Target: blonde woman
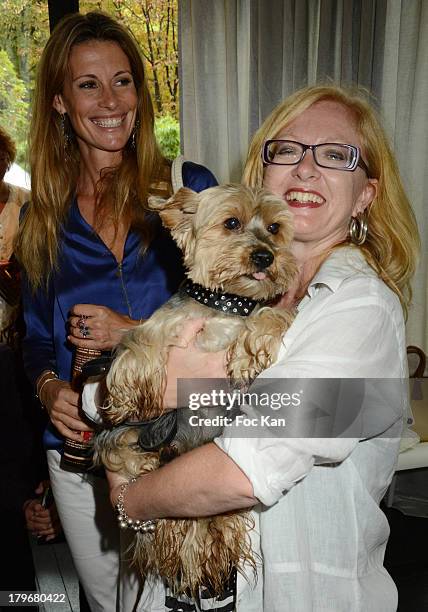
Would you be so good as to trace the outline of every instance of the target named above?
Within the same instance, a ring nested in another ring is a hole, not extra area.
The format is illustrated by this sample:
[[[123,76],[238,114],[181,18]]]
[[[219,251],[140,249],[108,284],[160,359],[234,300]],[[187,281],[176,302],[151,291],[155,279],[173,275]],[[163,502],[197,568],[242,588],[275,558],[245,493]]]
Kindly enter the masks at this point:
[[[392,154],[375,112],[361,96],[337,87],[313,87],[296,92],[276,108],[259,129],[252,142],[244,174],[247,185],[263,185],[284,199],[294,216],[293,252],[299,267],[298,281],[278,305],[294,308],[297,317],[285,335],[277,362],[258,381],[265,390],[313,391],[316,406],[338,417],[325,437],[312,437],[310,428],[318,424],[317,420],[301,418],[309,404],[302,399],[302,411],[286,412],[287,417],[297,416],[297,429],[267,430],[260,425],[262,416],[271,415],[273,409],[248,404],[243,410],[257,422],[253,430],[242,423],[225,429],[220,438],[127,485],[115,474],[109,474],[113,505],[121,490],[126,514],[132,519],[203,516],[253,506],[260,534],[262,562],[257,582],[246,585],[239,577],[235,608],[247,612],[291,612],[396,611],[397,591],[382,562],[390,528],[379,506],[394,472],[407,398],[401,382],[407,375],[404,315],[410,301],[410,284],[419,248],[417,227]],[[165,403],[170,409],[176,406],[176,379],[224,376],[224,354],[200,354],[191,341],[204,322],[199,322],[185,331],[188,349],[172,349]],[[362,382],[350,387],[358,393],[327,398],[328,389],[341,389],[347,380],[355,378]],[[302,386],[289,388],[295,378]]]
[[[68,16],[55,28],[43,52],[38,68],[30,135],[32,199],[23,217],[18,238],[17,251],[25,272],[24,309],[27,333],[24,342],[24,355],[27,371],[48,414],[51,422],[45,437],[52,486],[62,525],[92,611],[115,610],[119,568],[119,538],[104,478],[64,471],[59,465],[64,436],[79,442],[91,427],[81,419],[78,408],[79,396],[70,386],[73,347],[109,350],[115,346],[125,331],[146,318],[175,291],[182,277],[180,255],[156,217],[145,212],[148,193],[171,194],[171,165],[159,153],[154,134],[154,116],[143,65],[136,42],[127,30],[108,16],[101,13],[75,14]],[[181,168],[181,180],[188,186],[198,191],[216,183],[212,174],[203,167],[186,161]],[[133,609],[139,588],[134,575],[125,576],[118,606],[125,610]]]

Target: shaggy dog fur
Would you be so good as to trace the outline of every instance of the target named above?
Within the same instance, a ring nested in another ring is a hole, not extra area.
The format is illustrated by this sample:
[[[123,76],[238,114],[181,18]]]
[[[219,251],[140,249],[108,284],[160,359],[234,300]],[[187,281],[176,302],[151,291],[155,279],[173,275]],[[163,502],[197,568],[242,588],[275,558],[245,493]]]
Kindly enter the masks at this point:
[[[99,458],[108,469],[121,472],[130,478],[158,468],[165,460],[165,452],[143,452],[138,445],[139,427],[123,426],[124,421],[153,419],[163,413],[163,398],[166,382],[166,368],[169,347],[180,344],[180,331],[185,321],[194,318],[206,318],[204,329],[197,335],[196,344],[205,351],[227,351],[227,376],[241,388],[246,388],[255,377],[275,361],[281,339],[293,319],[288,311],[260,305],[247,317],[222,312],[208,307],[179,291],[148,320],[124,337],[106,381],[108,393],[103,412],[104,419],[111,426],[96,438],[96,450]],[[230,185],[211,188],[198,194],[184,187],[167,201],[150,197],[149,207],[157,212],[182,251],[188,278],[212,291],[219,291],[266,302],[285,292],[295,276],[296,267],[289,249],[292,236],[291,216],[283,200],[262,189],[250,189],[242,185]],[[158,520],[154,534],[137,534],[133,557],[143,575],[153,573],[164,578],[175,593],[197,593],[199,588],[206,587],[215,595],[220,595],[233,567],[242,572],[256,566],[250,540],[251,521],[249,512],[232,512],[221,515],[204,518]],[[166,454],[180,454],[206,441],[204,432],[181,423],[178,434]]]

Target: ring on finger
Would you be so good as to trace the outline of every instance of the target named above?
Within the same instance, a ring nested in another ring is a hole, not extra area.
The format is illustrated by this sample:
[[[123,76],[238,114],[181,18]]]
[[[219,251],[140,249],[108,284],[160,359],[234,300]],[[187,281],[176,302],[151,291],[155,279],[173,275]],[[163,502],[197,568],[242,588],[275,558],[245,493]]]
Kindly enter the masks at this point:
[[[89,337],[90,333],[90,329],[86,322],[86,321],[88,317],[85,315],[80,315],[77,324],[80,331],[81,337],[85,338]]]
[[[83,326],[79,326],[80,330],[80,333],[83,338],[88,338],[90,335],[90,329],[88,326],[82,325]]]

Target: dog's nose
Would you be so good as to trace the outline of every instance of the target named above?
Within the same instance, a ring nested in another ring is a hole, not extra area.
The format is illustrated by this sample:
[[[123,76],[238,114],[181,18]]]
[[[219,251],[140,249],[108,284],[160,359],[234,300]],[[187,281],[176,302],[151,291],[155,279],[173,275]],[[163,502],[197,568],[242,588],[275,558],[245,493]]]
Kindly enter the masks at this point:
[[[259,250],[251,253],[251,259],[256,265],[259,269],[263,269],[267,268],[271,265],[274,260],[274,256],[270,251],[264,250]]]

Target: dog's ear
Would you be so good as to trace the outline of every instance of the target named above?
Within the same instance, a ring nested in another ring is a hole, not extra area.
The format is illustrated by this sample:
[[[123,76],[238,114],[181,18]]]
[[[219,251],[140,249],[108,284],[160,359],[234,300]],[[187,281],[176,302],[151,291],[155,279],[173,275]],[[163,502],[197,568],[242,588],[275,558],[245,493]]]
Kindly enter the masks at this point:
[[[187,187],[182,187],[171,197],[166,200],[156,196],[149,196],[148,201],[148,205],[150,209],[159,212],[166,227],[172,228],[176,225],[175,219],[177,218],[178,222],[183,214],[192,214],[196,212],[198,205],[198,194]]]
[[[158,197],[152,196],[148,198],[148,204],[150,209],[158,212],[164,226],[169,229],[173,238],[181,249],[183,249],[192,226],[192,218],[198,207],[199,197],[197,193],[188,188],[184,187],[176,192],[172,197],[167,200]]]

